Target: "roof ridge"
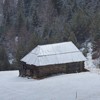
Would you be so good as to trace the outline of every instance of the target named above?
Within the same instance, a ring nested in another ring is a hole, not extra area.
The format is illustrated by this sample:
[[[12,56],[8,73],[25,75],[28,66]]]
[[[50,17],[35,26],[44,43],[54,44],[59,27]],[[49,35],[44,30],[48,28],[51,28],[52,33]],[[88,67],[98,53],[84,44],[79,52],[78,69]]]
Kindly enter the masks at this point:
[[[38,57],[44,56],[48,56],[60,54],[64,54],[71,53],[80,52],[82,51],[77,51],[73,52],[69,52],[59,53],[54,54],[42,55],[38,55]]]
[[[60,44],[67,43],[74,43],[71,41],[65,41],[67,42],[61,42],[49,44],[39,45],[38,46],[42,47],[40,46],[52,45]]]

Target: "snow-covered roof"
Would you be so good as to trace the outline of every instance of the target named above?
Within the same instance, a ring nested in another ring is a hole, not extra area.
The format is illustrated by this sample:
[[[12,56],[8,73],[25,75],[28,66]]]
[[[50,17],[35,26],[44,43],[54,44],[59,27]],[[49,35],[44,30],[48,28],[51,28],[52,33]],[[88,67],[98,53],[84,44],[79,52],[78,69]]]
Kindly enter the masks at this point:
[[[22,61],[26,63],[26,64],[38,66],[43,66],[57,64],[61,64],[75,62],[85,61],[86,59],[84,56],[75,45],[71,42],[65,42],[61,43],[52,44],[44,45],[39,45],[30,52],[23,58],[20,60]]]

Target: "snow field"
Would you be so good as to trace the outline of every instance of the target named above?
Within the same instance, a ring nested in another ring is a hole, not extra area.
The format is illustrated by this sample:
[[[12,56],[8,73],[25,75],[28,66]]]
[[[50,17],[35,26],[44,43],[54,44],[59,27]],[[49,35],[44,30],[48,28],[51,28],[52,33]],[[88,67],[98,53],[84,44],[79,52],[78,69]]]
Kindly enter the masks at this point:
[[[100,100],[100,74],[88,72],[81,73],[69,74],[65,74],[52,77],[47,78],[40,80],[30,79],[18,77],[18,71],[6,71],[4,72],[0,72],[0,100]]]

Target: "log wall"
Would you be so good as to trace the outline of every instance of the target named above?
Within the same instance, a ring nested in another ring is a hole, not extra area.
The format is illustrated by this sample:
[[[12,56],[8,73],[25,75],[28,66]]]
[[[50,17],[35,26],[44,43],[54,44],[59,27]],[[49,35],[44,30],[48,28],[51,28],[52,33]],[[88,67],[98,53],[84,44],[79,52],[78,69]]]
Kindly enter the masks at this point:
[[[76,63],[75,61],[74,63],[62,64],[56,65],[42,66],[38,66],[38,67],[31,65],[24,64],[22,68],[21,67],[20,75],[22,76],[26,76],[34,78],[39,78],[49,76],[53,74],[64,73],[73,73],[80,72],[84,71],[84,62],[78,62]]]
[[[52,75],[53,74],[62,73],[66,73],[66,64],[64,65],[65,64],[61,65],[55,65],[47,66],[43,66],[39,67],[39,77]]]

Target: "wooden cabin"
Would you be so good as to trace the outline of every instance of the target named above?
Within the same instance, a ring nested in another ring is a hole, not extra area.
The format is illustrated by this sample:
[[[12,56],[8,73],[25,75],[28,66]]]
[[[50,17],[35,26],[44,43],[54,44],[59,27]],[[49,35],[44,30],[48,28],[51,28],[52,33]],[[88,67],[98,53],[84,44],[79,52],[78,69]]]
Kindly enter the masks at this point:
[[[23,77],[28,77],[26,76],[30,77],[35,78],[40,78],[48,76],[55,74],[62,73],[71,73],[80,72],[84,71],[84,62],[86,59],[84,56],[75,45],[71,42],[65,42],[61,43],[52,44],[44,45],[40,45],[35,48],[28,54],[23,58],[21,60],[22,66],[19,71],[19,75]]]

